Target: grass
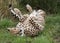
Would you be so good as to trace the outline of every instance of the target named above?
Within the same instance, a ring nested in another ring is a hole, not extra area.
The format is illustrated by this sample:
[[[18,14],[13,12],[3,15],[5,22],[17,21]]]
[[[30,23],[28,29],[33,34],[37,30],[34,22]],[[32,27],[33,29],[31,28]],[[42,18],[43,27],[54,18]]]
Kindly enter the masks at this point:
[[[46,21],[46,24],[45,27],[42,33],[39,34],[39,36],[32,38],[31,37],[21,37],[21,36],[15,36],[15,35],[11,35],[7,30],[8,27],[14,27],[17,24],[17,22],[13,21],[12,20],[8,19],[5,18],[5,19],[0,20],[0,43],[58,43],[58,42],[56,42],[55,38],[56,39],[56,37],[58,37],[60,35],[59,32],[60,32],[59,28],[60,28],[60,18],[59,15],[48,15],[48,16],[46,16],[45,21]],[[59,40],[59,39],[58,40]],[[60,42],[59,43],[60,43]]]
[[[5,18],[5,19],[0,20],[0,29],[3,28],[3,29],[11,26],[11,27],[15,25],[16,25],[17,22],[14,23],[13,21]]]

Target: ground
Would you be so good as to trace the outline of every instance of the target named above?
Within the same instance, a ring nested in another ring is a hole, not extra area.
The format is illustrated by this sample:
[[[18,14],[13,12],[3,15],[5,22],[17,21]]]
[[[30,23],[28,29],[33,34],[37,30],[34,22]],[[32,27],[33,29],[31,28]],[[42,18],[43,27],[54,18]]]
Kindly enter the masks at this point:
[[[35,38],[27,37],[23,37],[10,34],[10,33],[7,29],[8,27],[12,27],[16,25],[18,22],[7,18],[5,18],[1,20],[0,21],[0,43],[60,43],[60,29],[59,31],[60,25],[60,15],[58,14],[49,14],[51,15],[47,15],[45,19],[46,23],[45,27],[43,31],[43,32],[40,33],[39,36],[33,37]]]

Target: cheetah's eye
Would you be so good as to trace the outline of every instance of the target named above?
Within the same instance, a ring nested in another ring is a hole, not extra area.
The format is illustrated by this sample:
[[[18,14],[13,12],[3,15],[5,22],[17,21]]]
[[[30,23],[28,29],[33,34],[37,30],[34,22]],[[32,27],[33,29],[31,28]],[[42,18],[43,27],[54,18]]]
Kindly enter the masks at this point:
[[[20,32],[22,31],[21,29]]]

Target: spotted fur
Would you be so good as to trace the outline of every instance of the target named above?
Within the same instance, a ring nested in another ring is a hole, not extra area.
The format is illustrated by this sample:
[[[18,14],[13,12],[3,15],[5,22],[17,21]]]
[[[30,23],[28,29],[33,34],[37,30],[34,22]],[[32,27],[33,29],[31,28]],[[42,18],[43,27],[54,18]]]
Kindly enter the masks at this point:
[[[10,32],[14,33],[15,34],[20,34],[22,36],[34,36],[38,35],[38,33],[42,31],[44,29],[45,21],[44,17],[45,19],[45,13],[46,15],[45,11],[41,10],[36,10],[38,11],[34,10],[33,10],[30,15],[26,16],[25,16],[22,15],[23,18],[21,19],[20,17],[21,22],[20,22],[15,26],[17,27],[7,29],[11,31]],[[26,20],[25,18],[26,17]]]

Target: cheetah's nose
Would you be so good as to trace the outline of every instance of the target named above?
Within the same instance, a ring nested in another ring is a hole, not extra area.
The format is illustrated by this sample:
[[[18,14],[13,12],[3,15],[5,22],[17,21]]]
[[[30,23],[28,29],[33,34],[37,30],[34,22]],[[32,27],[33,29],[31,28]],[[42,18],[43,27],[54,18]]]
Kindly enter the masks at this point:
[[[10,31],[9,28],[8,31]]]

